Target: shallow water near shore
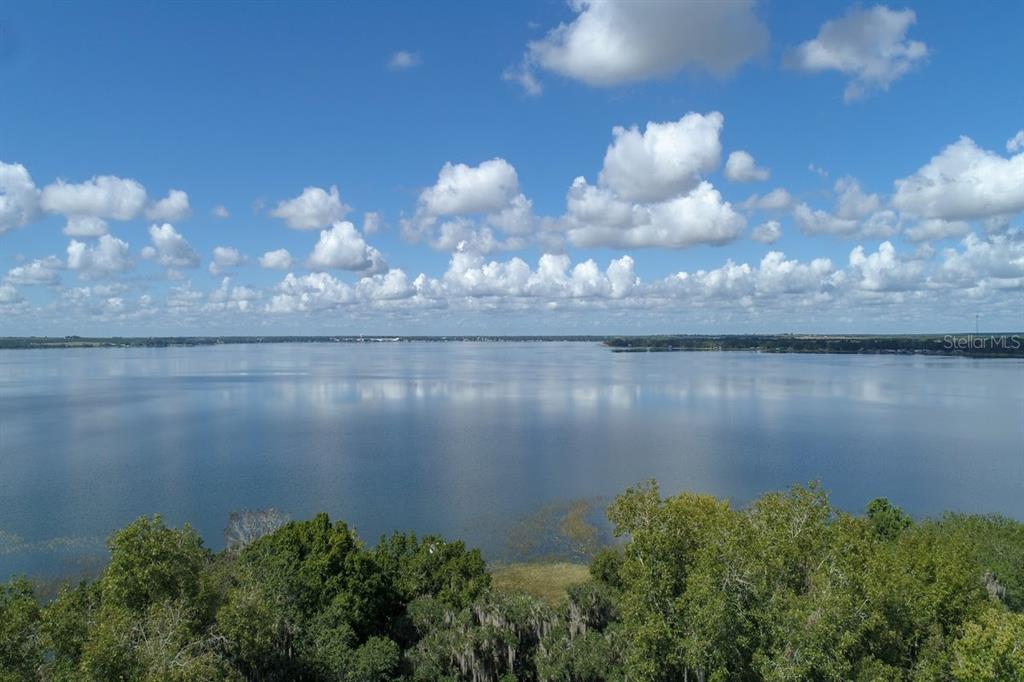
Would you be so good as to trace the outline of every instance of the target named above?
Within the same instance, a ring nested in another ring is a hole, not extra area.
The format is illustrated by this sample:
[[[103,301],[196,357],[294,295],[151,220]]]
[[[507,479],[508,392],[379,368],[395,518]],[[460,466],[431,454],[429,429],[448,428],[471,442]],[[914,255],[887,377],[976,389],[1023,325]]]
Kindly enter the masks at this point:
[[[626,486],[654,477],[665,493],[689,490],[730,497],[739,505],[764,492],[818,479],[839,507],[858,512],[873,497],[886,496],[918,517],[950,510],[1024,517],[1024,361],[889,355],[789,355],[731,352],[616,354],[595,343],[419,343],[256,345],[179,348],[0,351],[0,574],[70,572],[83,557],[101,552],[103,537],[140,515],[158,513],[170,524],[192,523],[214,549],[222,546],[222,531],[231,510],[274,506],[299,519],[323,510],[354,525],[368,544],[395,528],[460,537],[498,560],[520,553],[525,532],[531,552],[544,553],[550,529],[570,500],[590,500],[590,517]]]

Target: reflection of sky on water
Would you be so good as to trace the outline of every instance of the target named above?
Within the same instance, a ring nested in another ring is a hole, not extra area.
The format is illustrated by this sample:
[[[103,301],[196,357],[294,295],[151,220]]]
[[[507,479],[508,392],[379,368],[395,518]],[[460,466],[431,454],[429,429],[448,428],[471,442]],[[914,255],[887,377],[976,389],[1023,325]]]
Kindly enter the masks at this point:
[[[516,518],[549,501],[614,494],[628,485],[655,476],[666,491],[692,489],[747,500],[763,491],[820,478],[840,505],[856,510],[872,497],[885,494],[917,514],[935,513],[946,508],[1024,515],[1024,362],[902,356],[834,356],[721,353],[614,354],[590,344],[423,344],[219,346],[202,348],[0,351],[0,529],[34,540],[102,535],[141,514],[159,512],[175,523],[190,521],[216,547],[228,512],[245,507],[277,506],[300,518],[322,510],[355,523],[369,541],[393,527],[442,532],[494,549],[499,542],[490,519]]]

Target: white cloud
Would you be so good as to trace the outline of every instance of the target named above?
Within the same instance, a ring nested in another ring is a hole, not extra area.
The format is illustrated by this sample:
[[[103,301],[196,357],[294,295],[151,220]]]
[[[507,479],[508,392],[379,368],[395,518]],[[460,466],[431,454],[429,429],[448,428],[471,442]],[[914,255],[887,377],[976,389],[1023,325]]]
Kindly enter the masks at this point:
[[[912,216],[950,221],[973,220],[1016,214],[1024,210],[1024,152],[1008,158],[980,148],[970,138],[961,137],[959,141],[950,145],[910,177],[896,180],[892,205],[901,211]]]
[[[528,63],[522,63],[522,64],[508,68],[503,72],[502,77],[506,81],[518,83],[522,87],[525,94],[532,97],[539,96],[543,91],[543,86],[531,69]]]
[[[161,225],[153,225],[148,229],[153,246],[143,250],[143,257],[154,258],[162,265],[169,268],[193,268],[198,266],[200,262],[200,255],[195,251],[184,237],[168,222]]]
[[[752,231],[751,238],[761,243],[768,244],[772,244],[778,240],[782,234],[780,222],[772,220],[764,223],[758,226]]]
[[[970,231],[970,225],[964,221],[948,221],[940,219],[923,219],[903,232],[909,241],[916,242],[946,239],[953,237],[962,237]]]
[[[818,166],[811,162],[808,166],[809,171],[822,177],[829,177],[829,172],[825,169]]]
[[[290,272],[275,288],[266,310],[272,313],[283,313],[304,312],[329,309],[350,304],[356,299],[352,288],[327,273],[319,272],[297,277]]]
[[[850,273],[856,288],[874,292],[895,291],[903,291],[915,289],[922,282],[924,270],[922,263],[916,260],[905,260],[900,258],[891,242],[885,241],[880,244],[877,251],[873,253],[865,253],[863,246],[857,246],[851,252],[849,257]]]
[[[719,135],[725,119],[720,112],[712,112],[706,115],[690,112],[677,121],[661,123],[648,122],[642,134],[636,126],[627,129],[617,125],[613,130],[613,141],[607,149],[598,183],[615,190],[619,197],[628,201],[654,201],[668,198],[690,190],[700,182],[700,175],[715,169],[719,165],[721,150]]]
[[[260,293],[256,290],[246,286],[232,285],[230,277],[224,277],[219,287],[208,294],[208,303],[203,307],[209,311],[230,311],[247,312],[252,309],[252,303],[260,298]]]
[[[217,218],[222,219],[226,219],[230,217],[230,211],[223,205],[216,205],[211,211],[211,215]]]
[[[433,248],[441,250],[452,250],[459,247],[485,253],[499,249],[522,248],[527,244],[526,236],[531,233],[535,225],[531,201],[520,192],[517,174],[513,166],[503,159],[495,158],[475,166],[447,163],[440,170],[436,184],[421,191],[415,216],[401,221],[403,236],[412,241],[427,239]],[[505,238],[494,235],[496,231],[503,233]]]
[[[615,138],[607,150],[597,186],[591,185],[582,177],[577,177],[567,195],[567,211],[559,223],[572,244],[579,246],[646,247],[683,248],[698,244],[723,244],[738,238],[746,226],[746,221],[701,174],[718,166],[721,149],[719,135],[724,119],[719,112],[704,114],[690,113],[675,122],[648,123],[643,134],[636,128],[616,127],[613,132]]]
[[[38,211],[39,193],[27,169],[22,164],[10,164],[0,161],[0,234],[12,229],[24,226],[36,218]]]
[[[0,284],[0,309],[6,309],[6,308],[23,302],[23,298],[15,287],[9,284]]]
[[[763,257],[756,273],[756,291],[761,294],[790,293],[806,293],[831,288],[831,275],[836,271],[832,263],[828,258],[817,258],[806,264],[793,260],[787,260],[784,253],[777,251],[771,251]]]
[[[414,68],[418,66],[423,62],[418,52],[396,51],[391,57],[388,63],[389,67],[394,70],[406,70]]]
[[[272,269],[285,270],[291,268],[293,263],[293,258],[289,251],[283,248],[266,252],[260,257],[259,262],[260,266],[267,269]]]
[[[880,209],[881,201],[877,194],[866,194],[861,188],[857,180],[848,176],[837,179],[834,186],[837,196],[837,204],[836,213],[840,218],[859,219],[865,218]]]
[[[238,249],[231,247],[218,246],[213,249],[212,255],[212,259],[208,267],[210,274],[218,276],[228,269],[243,265],[247,259]]]
[[[757,167],[754,158],[748,152],[740,150],[732,152],[728,158],[725,167],[725,174],[728,179],[737,182],[763,181],[768,179],[770,175],[770,170]]]
[[[894,11],[880,4],[868,9],[853,6],[842,18],[826,22],[821,28],[817,37],[798,46],[790,58],[796,67],[809,72],[835,70],[852,77],[844,92],[844,101],[851,102],[875,91],[887,91],[892,83],[909,72],[923,61],[928,53],[926,45],[919,41],[908,41],[905,34],[916,19],[914,11],[909,9]]]
[[[963,249],[959,251],[951,248],[944,251],[942,264],[935,276],[940,281],[970,287],[975,287],[989,280],[999,280],[1012,284],[1016,284],[1018,289],[1024,288],[1024,232],[1017,231],[1003,235],[991,235],[986,240],[973,233],[967,234],[961,243]]]
[[[405,299],[415,294],[415,289],[409,281],[405,272],[400,269],[391,269],[387,273],[364,277],[356,284],[356,293],[362,299],[370,301],[389,301]]]
[[[278,207],[270,212],[272,216],[283,219],[290,228],[297,229],[319,229],[343,218],[349,212],[350,207],[341,202],[337,187],[331,185],[329,192],[317,187],[306,187],[300,196],[284,201],[279,202]]]
[[[435,216],[494,212],[501,209],[519,193],[518,177],[512,165],[500,158],[495,158],[474,167],[463,164],[445,163],[440,172],[436,183],[420,193],[419,201],[424,213]]]
[[[562,254],[545,254],[540,257],[536,270],[532,270],[526,262],[517,257],[504,261],[486,261],[481,254],[470,252],[455,252],[452,256],[447,270],[440,281],[420,282],[420,289],[439,296],[481,298],[567,299],[622,299],[633,293],[641,284],[634,271],[633,259],[627,256],[612,260],[603,272],[592,259],[572,265],[569,256]]]
[[[882,201],[878,195],[865,193],[856,179],[847,176],[838,179],[834,185],[836,197],[836,208],[834,214],[826,211],[813,209],[805,203],[798,204],[793,210],[793,217],[805,235],[831,235],[845,237],[853,236],[887,238],[899,232],[899,222],[894,211],[882,208]]]
[[[184,220],[192,214],[188,195],[184,191],[172,189],[166,197],[152,204],[145,212],[148,219],[160,222]]]
[[[308,266],[315,270],[338,269],[357,271],[385,272],[388,268],[379,251],[367,244],[351,222],[334,222],[331,228],[320,232],[320,237],[308,259]]]
[[[19,285],[34,284],[57,284],[60,280],[59,271],[65,266],[56,256],[49,256],[43,259],[37,259],[25,264],[17,266],[9,270],[4,279],[6,283]]]
[[[129,255],[129,244],[106,233],[100,237],[94,246],[72,239],[67,248],[67,268],[79,272],[83,277],[93,278],[126,271],[132,268],[133,264]]]
[[[754,3],[749,1],[727,2],[663,2],[656,0],[571,0],[570,6],[577,15],[571,23],[558,25],[541,40],[530,43],[519,71],[529,76],[510,76],[522,83],[528,92],[539,89],[530,70],[535,66],[596,86],[610,86],[669,75],[692,65],[719,75],[727,75],[767,46],[769,32],[754,13]]]
[[[804,233],[810,235],[816,235],[827,234],[843,236],[853,236],[857,231],[860,224],[859,220],[853,219],[841,218],[822,210],[814,210],[804,202],[794,207],[793,216],[799,226]]]
[[[780,187],[772,190],[763,196],[755,194],[751,196],[741,204],[742,209],[749,211],[754,210],[778,211],[788,209],[793,203],[793,198],[788,191]]]
[[[147,201],[146,189],[139,183],[131,179],[124,179],[114,176],[98,176],[82,183],[72,184],[59,180],[43,188],[40,200],[41,207],[47,212],[63,214],[67,216],[89,216],[120,220],[130,220],[140,216]]]
[[[476,221],[462,217],[458,217],[439,224],[433,232],[433,236],[429,243],[432,248],[443,251],[463,250],[486,254],[496,251],[516,250],[524,248],[528,245],[525,240],[513,237],[502,239],[488,226],[480,226]]]
[[[756,267],[745,263],[737,264],[730,260],[717,269],[680,272],[665,278],[652,287],[652,294],[681,300],[694,305],[720,305],[728,303],[749,307],[759,300],[769,300],[782,296],[802,295],[821,300],[829,300],[836,285],[837,274],[830,260],[821,257],[806,263],[787,259],[781,251],[770,251]]]
[[[73,237],[97,237],[107,233],[108,229],[107,223],[101,218],[93,216],[80,216],[69,216],[65,226],[62,231],[65,235]]]
[[[738,238],[746,227],[746,222],[709,182],[703,182],[687,194],[658,203],[629,205],[614,198],[606,190],[588,185],[583,178],[577,178],[570,190],[567,201],[569,208],[564,220],[570,242],[578,246],[651,247],[683,248],[699,244],[725,244]]]
[[[1006,142],[1006,148],[1008,152],[1012,152],[1024,149],[1024,129],[1018,131],[1015,135]]]
[[[383,226],[382,216],[376,212],[365,212],[362,227],[362,231],[364,235],[371,235],[375,234],[381,230]]]

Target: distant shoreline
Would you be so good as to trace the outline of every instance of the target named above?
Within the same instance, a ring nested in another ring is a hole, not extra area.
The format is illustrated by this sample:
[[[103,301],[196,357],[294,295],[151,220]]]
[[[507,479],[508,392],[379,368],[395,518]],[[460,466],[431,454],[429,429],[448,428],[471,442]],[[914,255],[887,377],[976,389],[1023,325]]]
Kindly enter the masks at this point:
[[[779,353],[856,354],[911,354],[989,358],[1024,358],[1024,332],[987,334],[832,335],[828,334],[732,335],[653,335],[631,336],[601,335],[508,335],[391,336],[385,335],[264,336],[101,337],[0,337],[0,349],[143,348],[154,348],[252,344],[317,343],[490,342],[567,342],[600,343],[617,353],[723,351]]]

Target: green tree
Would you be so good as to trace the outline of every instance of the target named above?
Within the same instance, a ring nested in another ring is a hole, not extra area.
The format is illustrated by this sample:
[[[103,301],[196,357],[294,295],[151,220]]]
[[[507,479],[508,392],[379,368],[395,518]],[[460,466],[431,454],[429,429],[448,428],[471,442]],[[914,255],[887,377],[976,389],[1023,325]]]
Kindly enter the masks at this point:
[[[866,506],[866,515],[875,533],[881,538],[888,540],[894,539],[904,530],[912,525],[912,519],[899,508],[891,504],[887,498],[875,498]]]
[[[1010,612],[998,607],[991,607],[975,622],[970,622],[965,626],[963,635],[954,643],[952,650],[952,671],[954,679],[964,682],[1024,682],[1024,615]]]
[[[36,603],[31,583],[24,579],[16,578],[7,583],[0,584],[0,681],[7,682],[35,679],[37,670],[43,662],[43,652],[40,640],[40,611]]]
[[[200,597],[202,572],[211,560],[211,553],[204,547],[198,534],[188,524],[181,529],[167,528],[159,516],[149,517],[141,517],[122,530],[115,533],[108,542],[111,557],[102,579],[102,601],[105,605],[120,606],[137,613],[145,611],[150,605],[165,601],[182,599],[193,603]]]

